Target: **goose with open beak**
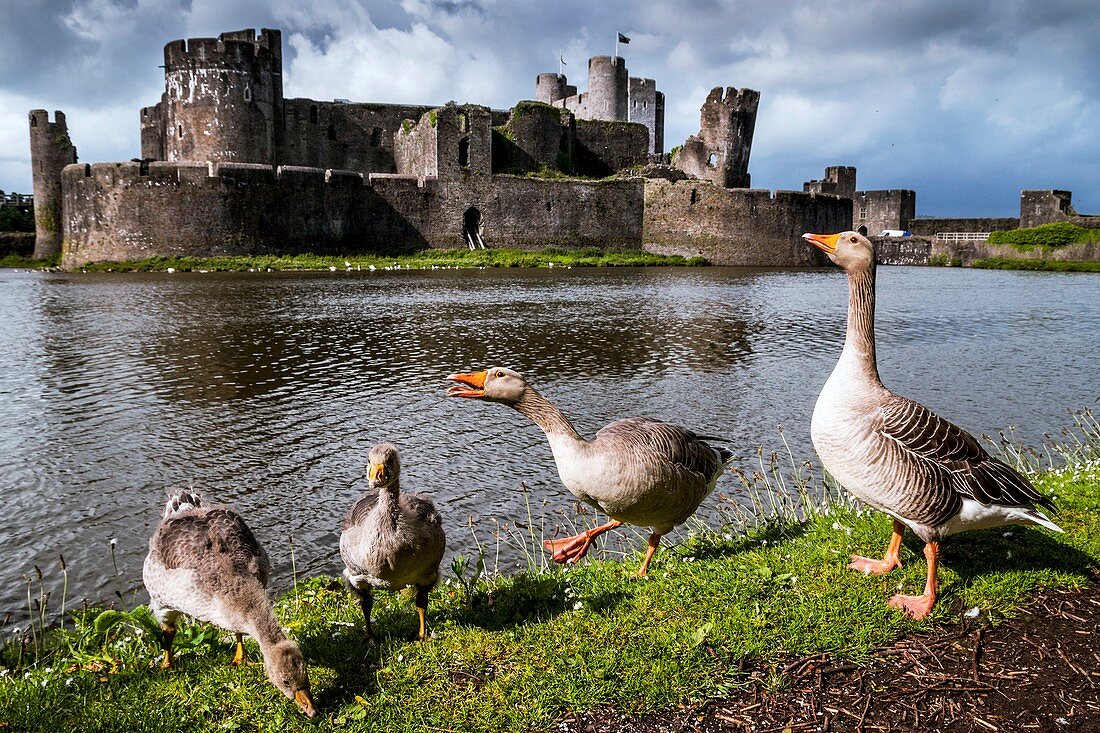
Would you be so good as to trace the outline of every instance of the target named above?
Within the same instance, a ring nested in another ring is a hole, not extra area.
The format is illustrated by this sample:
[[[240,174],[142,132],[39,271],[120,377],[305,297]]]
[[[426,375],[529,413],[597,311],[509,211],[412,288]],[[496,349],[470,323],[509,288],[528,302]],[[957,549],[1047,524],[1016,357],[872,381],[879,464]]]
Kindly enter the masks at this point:
[[[545,541],[543,546],[554,552],[553,559],[561,564],[582,559],[598,536],[625,523],[652,528],[645,556],[637,575],[645,577],[661,537],[689,518],[712,490],[733,454],[725,448],[712,446],[708,441],[717,439],[698,435],[679,426],[646,418],[627,418],[612,423],[598,431],[592,441],[580,436],[563,412],[527,383],[523,375],[502,366],[483,371],[451,374],[448,380],[458,383],[448,389],[448,396],[489,401],[508,405],[536,423],[546,433],[562,483],[578,499],[609,515],[611,521],[572,537]]]
[[[802,236],[848,273],[849,289],[847,329],[843,350],[817,401],[811,423],[811,438],[825,468],[850,494],[893,517],[893,533],[883,560],[852,556],[850,568],[869,574],[883,574],[901,566],[899,554],[904,528],[909,527],[924,543],[928,568],[924,592],[921,596],[893,595],[888,604],[919,620],[930,614],[938,593],[937,570],[940,539],[961,531],[1012,524],[1034,524],[1059,532],[1063,531],[1035,506],[1054,509],[1053,501],[1038,492],[1022,474],[988,454],[973,436],[916,402],[894,394],[882,384],[877,369],[874,326],[876,261],[873,243],[854,231],[831,235],[807,234]]]

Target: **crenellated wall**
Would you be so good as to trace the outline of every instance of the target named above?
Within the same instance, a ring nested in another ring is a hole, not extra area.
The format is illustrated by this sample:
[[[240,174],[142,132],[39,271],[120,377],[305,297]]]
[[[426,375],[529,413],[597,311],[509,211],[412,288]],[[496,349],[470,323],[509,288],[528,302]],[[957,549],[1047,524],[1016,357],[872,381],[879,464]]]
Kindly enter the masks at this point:
[[[751,189],[729,189],[701,181],[687,180],[672,182],[662,179],[647,179],[645,189],[644,240],[646,250],[664,254],[704,257],[714,264],[746,266],[797,266],[826,264],[825,255],[806,245],[800,236],[806,232],[836,232],[852,228],[850,200],[833,195]]]

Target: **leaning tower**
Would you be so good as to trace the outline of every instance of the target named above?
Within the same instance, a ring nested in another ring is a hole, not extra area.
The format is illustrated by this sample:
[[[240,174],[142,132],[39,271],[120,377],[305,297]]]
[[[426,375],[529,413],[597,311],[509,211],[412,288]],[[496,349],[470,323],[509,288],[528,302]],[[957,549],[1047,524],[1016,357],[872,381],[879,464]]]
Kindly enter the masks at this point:
[[[49,257],[60,253],[62,244],[62,205],[61,172],[66,165],[77,162],[77,152],[69,137],[65,115],[60,111],[55,111],[55,121],[51,123],[47,111],[42,108],[29,112],[30,140],[36,233],[34,257],[39,259]]]
[[[710,93],[700,111],[700,132],[688,138],[675,160],[675,164],[690,175],[727,188],[746,188],[751,185],[748,168],[760,95],[757,90],[730,88],[715,87]]]
[[[283,108],[281,65],[281,32],[264,28],[258,37],[252,29],[220,34],[218,38],[197,38],[170,42],[164,48],[165,90],[159,113],[163,120],[163,147],[165,160],[230,161],[252,163],[275,163],[276,137],[281,133]]]

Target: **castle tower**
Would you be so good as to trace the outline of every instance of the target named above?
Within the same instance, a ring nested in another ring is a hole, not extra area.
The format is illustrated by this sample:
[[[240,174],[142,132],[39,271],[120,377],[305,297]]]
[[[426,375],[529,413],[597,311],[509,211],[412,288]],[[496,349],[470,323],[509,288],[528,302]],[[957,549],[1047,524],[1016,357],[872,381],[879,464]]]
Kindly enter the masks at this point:
[[[628,74],[625,61],[622,57],[596,56],[589,59],[589,84],[587,94],[587,118],[614,121],[626,121],[628,117]]]
[[[701,109],[700,132],[688,138],[676,159],[676,165],[690,175],[727,188],[746,188],[750,186],[748,166],[760,94],[757,90],[726,88],[716,87],[710,93]]]
[[[64,166],[77,162],[77,152],[69,137],[65,115],[60,111],[55,111],[55,121],[51,123],[46,110],[37,108],[29,113],[30,137],[36,235],[34,257],[39,259],[49,257],[60,253],[62,244],[62,204],[61,173]]]
[[[217,39],[201,38],[174,41],[164,46],[165,92],[162,103],[164,158],[170,161],[224,161],[273,164],[282,128],[283,102],[281,66],[281,32],[264,28],[258,37],[252,29],[222,33]],[[143,130],[143,156],[146,135]]]
[[[856,195],[856,179],[857,171],[855,167],[849,166],[828,166],[825,170],[824,179],[804,182],[803,191],[809,193],[820,193],[836,195],[854,200]]]
[[[165,122],[164,115],[165,104],[164,95],[162,95],[162,100],[155,105],[141,108],[140,113],[141,137],[141,158],[147,160],[162,161],[166,160]]]
[[[536,85],[536,101],[549,104],[567,97],[566,92],[567,80],[565,76],[554,73],[542,73],[537,76]]]

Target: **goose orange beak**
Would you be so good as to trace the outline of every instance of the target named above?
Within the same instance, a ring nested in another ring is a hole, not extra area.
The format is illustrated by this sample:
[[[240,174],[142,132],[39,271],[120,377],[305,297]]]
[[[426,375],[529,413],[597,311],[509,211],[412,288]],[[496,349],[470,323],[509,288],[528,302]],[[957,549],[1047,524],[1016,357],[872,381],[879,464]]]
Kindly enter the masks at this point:
[[[368,471],[368,479],[373,484],[384,478],[385,472],[385,467],[381,464],[377,464],[375,465],[370,465]]]
[[[828,254],[835,254],[837,250],[837,243],[841,234],[824,235],[820,234],[806,233],[801,236],[812,244],[812,245]]]
[[[451,374],[447,378],[447,380],[460,383],[450,387],[447,392],[447,396],[453,397],[480,398],[484,397],[484,386],[487,375],[487,371],[478,371],[480,372],[460,373]]]
[[[294,701],[307,717],[312,718],[318,714],[309,692],[304,690],[300,690],[295,693]]]

